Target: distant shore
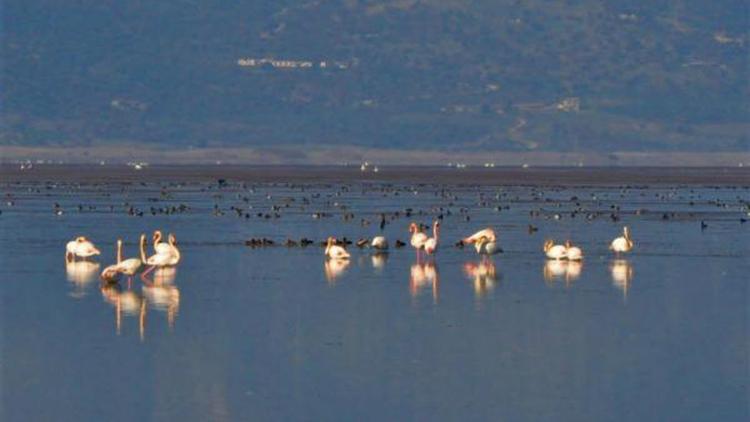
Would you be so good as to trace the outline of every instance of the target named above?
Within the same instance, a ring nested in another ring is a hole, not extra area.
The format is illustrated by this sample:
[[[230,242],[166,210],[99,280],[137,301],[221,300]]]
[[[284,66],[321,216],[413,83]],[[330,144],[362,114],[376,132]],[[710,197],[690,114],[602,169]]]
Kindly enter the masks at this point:
[[[481,150],[453,151],[374,149],[346,146],[305,146],[269,148],[202,148],[164,149],[138,144],[117,146],[97,145],[93,146],[49,147],[0,146],[0,162],[10,163],[28,160],[72,164],[100,163],[115,164],[124,164],[128,162],[147,162],[153,164],[186,164],[303,165],[358,165],[366,160],[376,165],[399,165],[442,166],[459,163],[471,166],[536,166],[589,167],[593,166],[612,167],[652,166],[657,167],[750,167],[750,150],[742,152],[625,152],[600,153],[596,152],[540,152],[486,151]]]
[[[0,180],[2,184],[47,182],[96,184],[105,183],[217,182],[221,179],[231,182],[264,183],[343,183],[364,182],[472,185],[585,186],[630,186],[679,185],[732,186],[750,189],[750,167],[535,167],[475,167],[459,168],[443,166],[383,166],[376,172],[369,170],[364,172],[357,166],[221,165],[148,165],[139,169],[126,165],[58,164],[38,164],[22,170],[19,164],[0,164]]]

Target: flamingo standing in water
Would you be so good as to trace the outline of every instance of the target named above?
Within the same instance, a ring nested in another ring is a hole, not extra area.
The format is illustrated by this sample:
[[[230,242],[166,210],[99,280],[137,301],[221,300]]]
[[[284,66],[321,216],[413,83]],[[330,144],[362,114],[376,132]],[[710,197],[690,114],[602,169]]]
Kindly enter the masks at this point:
[[[568,260],[573,261],[581,261],[583,258],[583,253],[581,248],[572,245],[572,243],[569,239],[565,242],[566,252],[566,256]]]
[[[487,228],[477,232],[470,236],[463,239],[462,242],[464,244],[473,244],[482,238],[486,238],[489,243],[495,243],[497,240],[497,236],[492,228]]]
[[[371,243],[371,247],[380,251],[384,251],[388,249],[388,243],[385,237],[383,236],[377,236],[372,239]]]
[[[146,258],[145,248],[146,250],[146,237],[142,233],[140,240],[140,253],[142,262],[150,267],[146,271],[141,274],[142,280],[145,276],[156,268],[170,266],[173,261],[174,263],[174,257],[170,249],[163,248],[152,256]]]
[[[563,245],[555,245],[553,240],[547,240],[544,244],[543,249],[548,259],[561,260],[567,258],[567,248]]]
[[[346,249],[341,246],[335,244],[335,238],[330,236],[327,240],[327,244],[325,250],[325,256],[329,258],[336,259],[349,259],[350,255],[346,250]]]
[[[621,253],[629,252],[634,247],[634,243],[631,238],[629,230],[626,225],[623,229],[623,236],[617,238],[612,241],[610,245],[609,249],[615,252],[617,256]]]
[[[180,250],[176,247],[176,237],[170,233],[168,237],[168,244],[171,250],[172,258],[169,264],[171,266],[176,266],[180,262],[181,258],[181,254]]]
[[[498,251],[497,244],[496,240],[492,240],[485,236],[481,236],[474,244],[476,252],[479,254],[488,255],[492,255]]]
[[[76,257],[86,259],[92,256],[100,255],[100,252],[93,243],[83,236],[80,236],[66,244],[66,262],[75,261]]]
[[[117,263],[104,269],[101,275],[101,278],[107,281],[116,281],[119,277],[120,274],[124,274],[128,276],[128,283],[130,287],[132,280],[132,276],[136,274],[142,267],[142,260],[138,258],[131,258],[123,260],[122,257],[122,239],[117,239]],[[145,242],[145,235],[141,235],[141,241]]]
[[[118,281],[120,274],[117,270],[118,266],[122,259],[122,240],[117,238],[116,247],[116,263],[105,268],[100,275],[100,278],[105,281],[111,282]]]
[[[423,247],[428,238],[426,234],[421,231],[417,224],[412,222],[409,227],[409,231],[412,235],[411,234],[410,244],[416,249],[417,257],[417,261],[420,257],[420,251]]]
[[[436,220],[433,224],[433,237],[427,239],[424,243],[423,247],[425,251],[428,255],[432,255],[436,250],[438,246],[439,240],[439,231],[440,223]]]

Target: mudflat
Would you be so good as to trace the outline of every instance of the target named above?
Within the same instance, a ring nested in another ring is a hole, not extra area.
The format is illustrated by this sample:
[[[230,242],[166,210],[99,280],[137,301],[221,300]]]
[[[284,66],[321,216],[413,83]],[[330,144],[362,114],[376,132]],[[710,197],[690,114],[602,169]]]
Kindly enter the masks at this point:
[[[498,185],[581,186],[663,185],[750,186],[750,167],[586,167],[580,168],[562,167],[496,167],[492,168],[478,167],[463,168],[427,166],[390,166],[380,167],[378,173],[371,170],[363,172],[356,166],[218,165],[150,165],[138,170],[126,165],[58,164],[35,165],[30,169],[21,170],[18,164],[1,164],[0,169],[0,181],[10,182],[58,181],[63,182],[93,182],[208,181],[220,179],[257,183],[268,182],[387,182]]]

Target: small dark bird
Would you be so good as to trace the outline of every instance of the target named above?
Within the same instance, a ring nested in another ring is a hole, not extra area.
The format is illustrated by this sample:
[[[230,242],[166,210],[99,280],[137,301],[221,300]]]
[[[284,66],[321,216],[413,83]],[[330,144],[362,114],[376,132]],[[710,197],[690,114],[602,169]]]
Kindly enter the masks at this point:
[[[406,245],[407,244],[399,239],[397,239],[394,244],[396,248],[400,248]]]
[[[701,224],[701,229],[702,231],[706,229],[708,226],[702,219]]]
[[[530,224],[528,226],[528,234],[530,235],[538,231],[538,228]]]

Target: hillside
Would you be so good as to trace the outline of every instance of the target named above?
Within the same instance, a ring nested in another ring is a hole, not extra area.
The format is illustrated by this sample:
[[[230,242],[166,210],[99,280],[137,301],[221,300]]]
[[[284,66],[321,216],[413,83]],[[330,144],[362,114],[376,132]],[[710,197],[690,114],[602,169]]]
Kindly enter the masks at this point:
[[[141,143],[177,147],[320,145],[447,150],[572,151],[750,151],[749,5],[740,0],[702,2],[645,0],[556,2],[543,0],[482,2],[453,0],[319,1],[232,2],[183,0],[170,2],[11,0],[4,3],[0,144],[21,146],[98,145]]]

